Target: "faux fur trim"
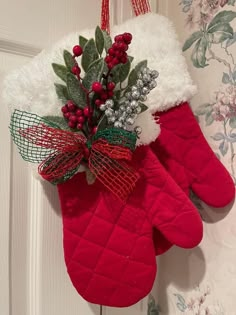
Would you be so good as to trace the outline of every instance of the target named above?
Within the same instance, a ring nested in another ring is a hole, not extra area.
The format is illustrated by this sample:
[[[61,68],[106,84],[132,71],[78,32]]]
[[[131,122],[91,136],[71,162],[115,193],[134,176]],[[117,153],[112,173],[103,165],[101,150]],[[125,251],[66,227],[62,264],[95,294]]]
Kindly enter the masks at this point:
[[[165,17],[155,14],[150,13],[127,21],[121,25],[113,27],[112,36],[125,32],[130,32],[134,36],[129,50],[129,54],[134,57],[134,65],[147,58],[149,68],[159,71],[158,85],[150,94],[146,103],[152,112],[167,110],[170,108],[190,99],[196,91],[196,87],[192,83],[187,68],[176,34],[170,21]],[[41,115],[60,115],[60,107],[54,87],[55,82],[60,83],[60,79],[58,79],[52,71],[51,62],[63,63],[63,49],[71,51],[73,46],[78,42],[78,33],[86,37],[90,38],[94,36],[94,30],[84,30],[84,31],[71,34],[58,42],[49,50],[45,50],[23,67],[9,74],[5,79],[3,93],[4,101],[12,112],[15,108],[32,112]],[[160,131],[159,127],[155,123],[149,112],[142,114],[136,122],[142,129],[142,133],[138,144],[148,144],[156,138]]]
[[[78,42],[78,33],[74,33],[73,33],[59,41],[49,50],[45,50],[21,68],[11,73],[6,77],[4,82],[3,97],[4,101],[12,113],[15,108],[35,113],[42,116],[47,115],[61,115],[60,106],[59,107],[60,102],[57,97],[55,90],[54,83],[62,83],[54,73],[51,66],[52,62],[62,64],[64,64],[63,55],[63,50],[65,49],[71,51],[73,46]],[[153,118],[150,111],[146,111],[139,116],[134,126],[138,125],[142,128],[142,132],[137,142],[137,145],[148,144],[156,139],[160,132],[160,128],[156,123]],[[94,30],[86,30],[79,33],[81,35],[88,38],[94,37]]]
[[[180,44],[178,41],[176,33],[172,24],[167,18],[157,14],[150,13],[142,16],[139,16],[113,28],[112,35],[119,34],[125,32],[130,32],[133,36],[132,42],[129,48],[129,55],[134,57],[134,64],[142,60],[148,59],[148,67],[159,72],[158,84],[156,88],[152,90],[150,96],[145,104],[149,107],[152,112],[160,111],[164,111],[185,101],[189,101],[196,92],[196,87],[193,83],[190,77],[185,60],[182,54]]]

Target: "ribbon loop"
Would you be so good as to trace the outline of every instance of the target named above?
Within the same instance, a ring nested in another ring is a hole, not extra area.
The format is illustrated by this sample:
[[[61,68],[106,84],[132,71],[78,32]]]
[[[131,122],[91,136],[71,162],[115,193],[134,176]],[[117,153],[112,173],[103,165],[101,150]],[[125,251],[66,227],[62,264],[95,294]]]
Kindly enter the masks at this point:
[[[132,153],[135,149],[137,135],[131,132],[115,128],[110,128],[97,132],[93,138],[88,141],[84,135],[69,131],[63,130],[55,124],[34,114],[23,112],[16,110],[13,114],[11,119],[10,128],[13,139],[17,146],[21,155],[25,160],[36,163],[40,163],[38,169],[39,174],[45,179],[54,184],[63,182],[71,178],[78,170],[81,164],[87,165],[96,178],[115,195],[124,201],[133,189],[139,177],[138,173],[125,162],[132,160]]]

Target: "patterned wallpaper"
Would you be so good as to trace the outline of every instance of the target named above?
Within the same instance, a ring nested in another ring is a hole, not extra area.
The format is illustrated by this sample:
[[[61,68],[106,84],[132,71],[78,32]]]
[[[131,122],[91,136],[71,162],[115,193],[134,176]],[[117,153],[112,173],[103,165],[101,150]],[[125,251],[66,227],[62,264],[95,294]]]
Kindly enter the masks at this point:
[[[169,5],[169,12],[168,16],[173,22],[183,46],[183,50],[187,59],[188,65],[194,81],[198,86],[199,90],[192,102],[192,107],[206,138],[216,155],[227,168],[236,184],[236,0],[182,0],[176,1],[170,0]],[[149,298],[148,311],[149,315],[236,315],[236,205],[230,205],[220,213],[208,207],[194,197],[204,221],[204,239],[198,247],[192,250],[185,250],[175,247],[158,259],[158,275],[152,294]]]

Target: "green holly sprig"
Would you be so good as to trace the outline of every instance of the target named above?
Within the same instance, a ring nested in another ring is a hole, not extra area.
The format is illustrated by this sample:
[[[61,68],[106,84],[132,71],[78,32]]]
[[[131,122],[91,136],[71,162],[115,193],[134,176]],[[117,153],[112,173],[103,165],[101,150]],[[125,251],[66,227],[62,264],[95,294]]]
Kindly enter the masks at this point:
[[[73,54],[65,49],[63,55],[65,65],[53,63],[52,66],[55,73],[65,84],[61,84],[55,83],[55,87],[58,98],[65,104],[61,109],[64,117],[46,116],[48,120],[55,122],[63,129],[68,129],[77,132],[83,132],[87,138],[94,135],[99,130],[111,127],[115,127],[125,129],[134,124],[137,115],[146,110],[147,106],[141,102],[145,101],[150,90],[156,86],[155,80],[158,75],[157,71],[152,71],[147,68],[147,60],[140,62],[131,70],[131,64],[134,58],[126,54],[133,37],[129,32],[115,36],[113,43],[109,34],[97,27],[95,31],[95,39],[87,39],[83,36],[79,36],[79,45],[73,46]],[[77,63],[79,56],[81,60],[81,66]],[[83,77],[81,73],[83,68]]]

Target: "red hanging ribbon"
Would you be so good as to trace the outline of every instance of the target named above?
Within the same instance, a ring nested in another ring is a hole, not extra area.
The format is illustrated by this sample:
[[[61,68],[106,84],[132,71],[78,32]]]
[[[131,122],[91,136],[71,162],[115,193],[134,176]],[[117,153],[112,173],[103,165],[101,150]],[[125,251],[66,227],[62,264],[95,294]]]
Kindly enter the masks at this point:
[[[101,28],[102,30],[106,30],[109,34],[110,30],[110,17],[109,10],[110,12],[109,5],[109,0],[102,0],[101,15]],[[147,0],[130,0],[134,12],[136,16],[140,15],[145,14],[151,11],[149,1]]]
[[[109,10],[110,12],[109,5],[109,0],[102,0],[101,17],[101,29],[107,31],[109,34],[110,32],[110,17]]]
[[[149,1],[147,0],[131,0],[131,4],[133,8],[133,10],[136,16],[140,15],[145,14],[151,11]]]

